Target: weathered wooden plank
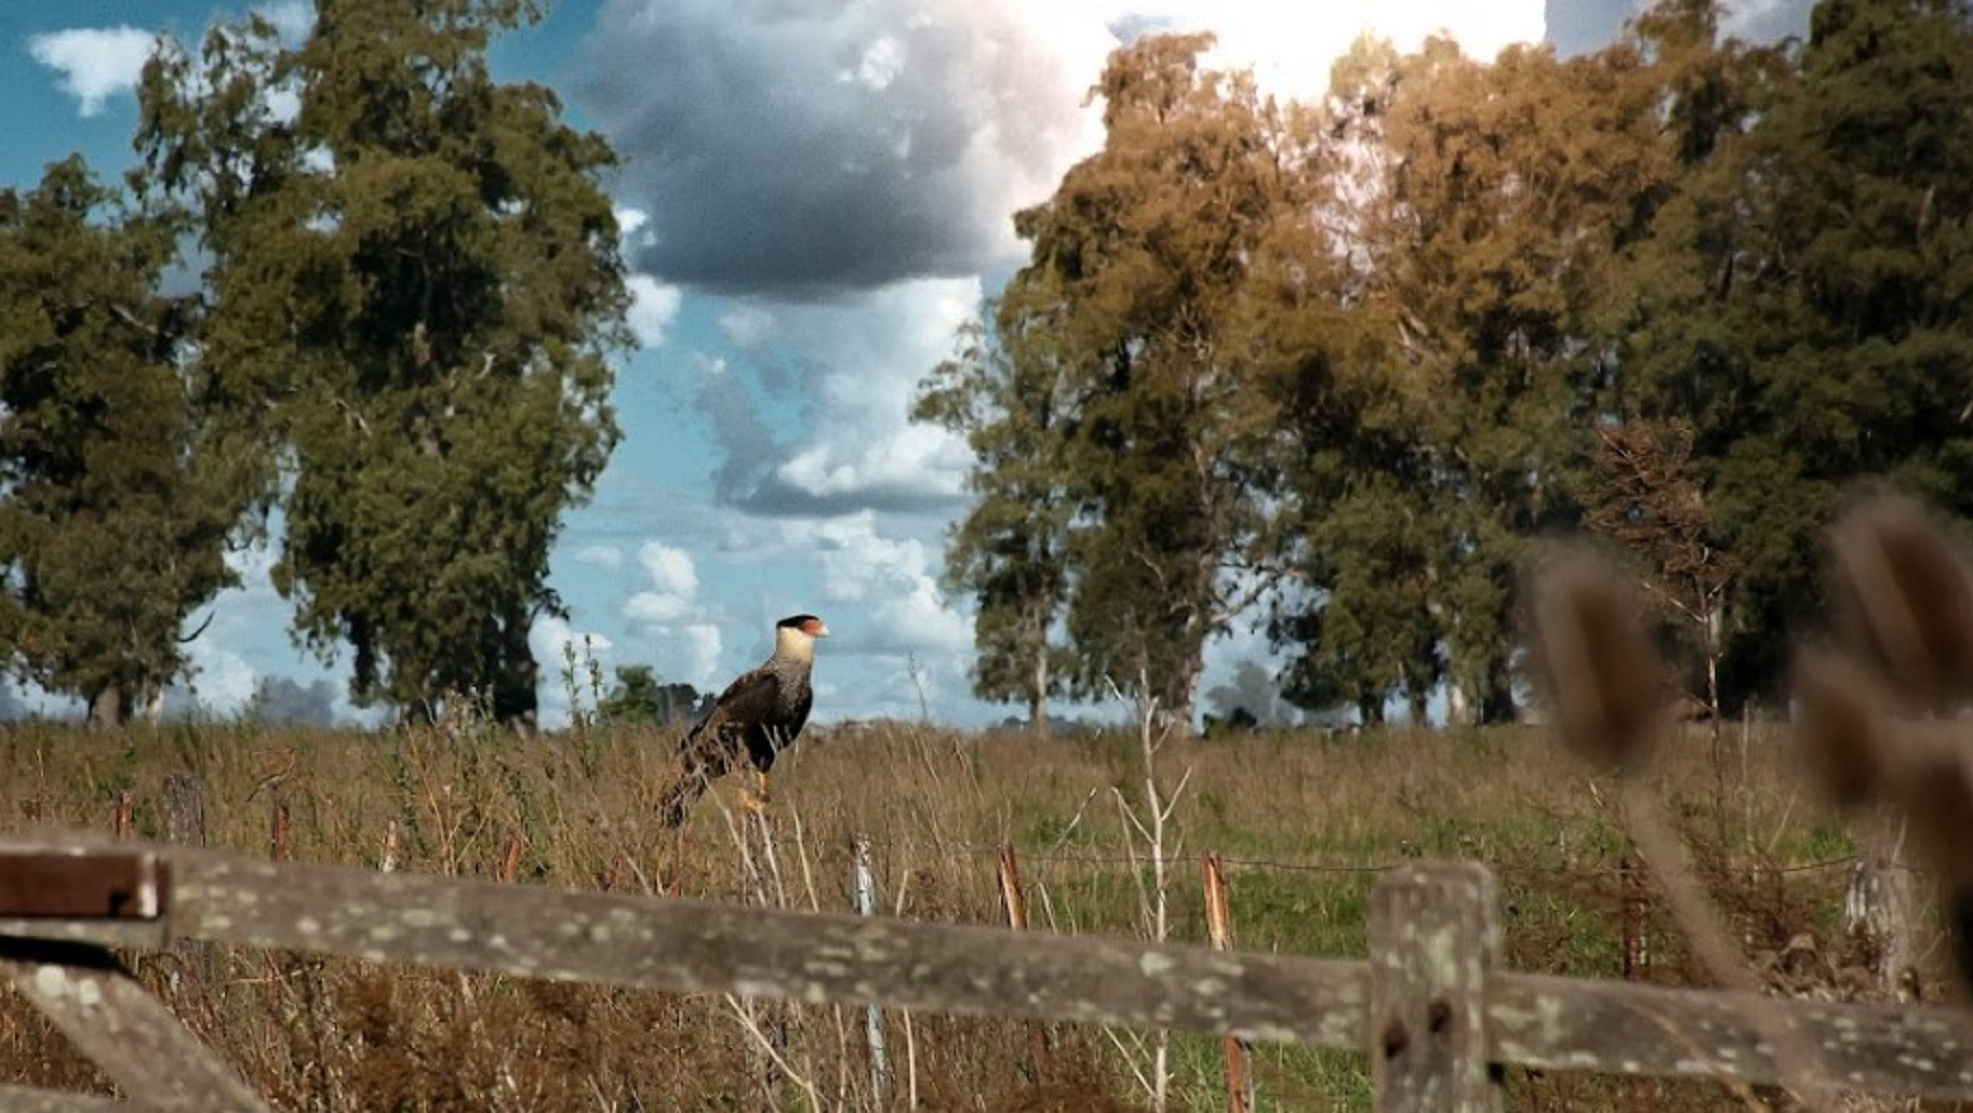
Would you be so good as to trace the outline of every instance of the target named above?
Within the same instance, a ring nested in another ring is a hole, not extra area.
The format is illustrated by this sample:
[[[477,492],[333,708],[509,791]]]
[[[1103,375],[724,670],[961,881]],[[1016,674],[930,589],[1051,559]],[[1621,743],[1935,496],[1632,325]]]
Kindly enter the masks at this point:
[[[168,859],[163,849],[114,843],[94,832],[38,831],[31,839],[0,841],[0,937],[34,938],[97,943],[106,946],[159,947],[167,938],[162,906],[168,892]],[[64,859],[75,859],[80,867],[64,885],[54,885],[49,872],[59,869]]]
[[[160,919],[166,885],[161,857],[156,852],[132,848],[0,853],[0,916],[27,918],[60,918],[144,920]]]
[[[721,903],[567,891],[483,881],[290,863],[278,864],[174,850],[170,925],[174,935],[275,948],[321,951],[428,966],[476,968],[550,979],[847,1004],[867,1004],[1156,1028],[1229,1031],[1249,1038],[1356,1047],[1362,1028],[1367,976],[1362,963],[1231,953],[1110,938],[1023,935],[983,926],[936,925],[884,918],[776,911]]]
[[[849,1004],[878,1003],[937,1011],[1187,1029],[1362,1050],[1369,1020],[1368,964],[1154,945],[1142,941],[801,913],[291,863],[278,866],[191,850],[165,849],[174,882],[168,919],[173,934],[215,941],[696,993],[727,992]],[[1772,1057],[1731,997],[1712,992],[1494,971],[1486,980],[1488,1059],[1547,1069],[1778,1081]],[[1845,1089],[1973,1099],[1973,1016],[1959,1009],[1814,1003],[1772,998],[1766,1002],[1823,1062],[1828,1081]],[[131,943],[111,921],[0,921],[0,935]],[[32,846],[89,844],[92,836],[36,831]]]
[[[1371,1003],[1366,1033],[1378,1109],[1483,1113],[1501,1108],[1502,1094],[1489,1075],[1484,991],[1501,943],[1494,878],[1484,866],[1463,862],[1419,862],[1397,867],[1381,877],[1370,898],[1367,929],[1370,947]]]
[[[267,1109],[258,1096],[224,1065],[152,995],[100,948],[72,944],[0,939],[0,968],[18,989],[120,1088],[141,1100],[147,1108],[211,1111]]]
[[[1761,1083],[1780,1082],[1772,1050],[1746,1022],[1747,995],[1523,974],[1495,975],[1487,989],[1488,1015],[1494,1059],[1543,1069],[1657,1076],[1721,1077]],[[1947,1099],[1973,1098],[1973,1014],[1951,1008],[1810,1002],[1762,997],[1755,1003],[1780,1018],[1819,1067],[1823,1084],[1847,1089]]]
[[[0,1084],[0,1113],[139,1113],[149,1106],[120,1101],[110,1097],[66,1091],[40,1090]]]

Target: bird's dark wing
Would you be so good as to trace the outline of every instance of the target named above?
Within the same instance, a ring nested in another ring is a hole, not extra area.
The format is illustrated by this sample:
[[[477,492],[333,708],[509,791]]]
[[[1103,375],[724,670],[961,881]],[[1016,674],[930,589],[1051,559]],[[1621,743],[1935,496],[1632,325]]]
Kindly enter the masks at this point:
[[[705,770],[713,777],[723,773],[740,755],[750,726],[770,719],[775,713],[780,681],[773,672],[763,667],[744,674],[731,683],[715,702],[714,706],[687,735],[680,747],[689,764]]]

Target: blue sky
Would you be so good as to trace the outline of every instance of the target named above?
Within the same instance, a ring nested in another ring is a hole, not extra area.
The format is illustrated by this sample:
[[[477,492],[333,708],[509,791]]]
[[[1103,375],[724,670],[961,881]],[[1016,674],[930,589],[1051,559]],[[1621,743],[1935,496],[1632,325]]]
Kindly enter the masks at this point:
[[[797,0],[561,0],[541,24],[496,41],[491,56],[498,77],[536,79],[557,89],[573,123],[608,135],[625,162],[611,181],[634,268],[636,349],[620,368],[614,400],[625,436],[590,505],[569,515],[551,569],[571,615],[536,628],[545,722],[566,718],[561,646],[572,641],[602,664],[650,663],[663,678],[714,689],[765,654],[776,617],[811,610],[831,624],[817,665],[817,721],[919,716],[968,727],[997,721],[1011,711],[969,696],[970,611],[937,589],[945,530],[962,512],[963,446],[904,419],[916,382],[949,352],[954,331],[1022,260],[1008,216],[1046,197],[1067,167],[1101,142],[1087,91],[1120,30],[1205,26],[1221,35],[1218,65],[1253,65],[1263,85],[1284,95],[1312,94],[1326,84],[1328,61],[1368,24],[1405,47],[1443,26],[1480,55],[1554,27],[1564,50],[1591,47],[1622,21],[1628,0],[1497,0],[1303,5],[1320,13],[1290,17],[1268,0],[968,0]],[[165,30],[186,41],[249,7],[231,0],[76,1],[0,5],[0,184],[31,187],[44,164],[79,149],[106,180],[128,166],[135,107],[129,91],[152,35]],[[344,683],[341,662],[325,666],[290,644],[287,606],[266,583],[271,551],[241,557],[246,584],[215,601],[210,629],[195,644],[197,699],[218,715],[238,710],[262,675]],[[1211,648],[1207,686],[1226,678],[1234,662],[1266,656],[1264,638],[1244,629]],[[1740,19],[1751,31],[1800,22],[1802,3],[1752,4]],[[254,6],[302,34],[312,14],[303,0]]]

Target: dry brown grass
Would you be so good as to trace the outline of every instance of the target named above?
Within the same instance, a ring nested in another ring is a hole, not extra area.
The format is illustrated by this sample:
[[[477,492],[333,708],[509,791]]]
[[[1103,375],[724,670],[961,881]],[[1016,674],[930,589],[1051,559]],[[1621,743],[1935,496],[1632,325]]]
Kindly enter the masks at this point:
[[[993,848],[1007,842],[1019,850],[1035,930],[1137,933],[1139,903],[1113,787],[1135,790],[1138,749],[1128,732],[1044,740],[885,725],[814,733],[775,770],[775,874],[744,869],[730,783],[714,787],[676,843],[651,810],[672,771],[670,738],[628,730],[517,740],[495,733],[426,731],[375,735],[185,726],[110,736],[26,725],[0,734],[1,834],[24,831],[22,800],[37,800],[48,822],[107,831],[119,789],[133,792],[137,835],[163,838],[163,778],[188,769],[204,784],[209,843],[241,854],[267,854],[271,808],[287,804],[295,859],[376,866],[395,826],[397,869],[495,877],[518,839],[516,882],[850,909],[850,837],[870,836],[880,901],[889,913],[926,920],[1000,923]],[[753,1015],[783,1063],[778,1070],[728,1001],[423,971],[307,956],[212,948],[132,957],[142,977],[255,1085],[284,1108],[315,1110],[872,1108],[860,1010],[760,1006]],[[1192,771],[1173,818],[1187,850],[1170,897],[1175,938],[1204,941],[1196,853],[1214,849],[1226,860],[1242,947],[1334,956],[1362,955],[1364,904],[1377,867],[1408,857],[1466,857],[1494,864],[1501,876],[1510,967],[1588,976],[1619,976],[1626,894],[1617,865],[1629,851],[1610,781],[1563,756],[1540,728],[1440,734],[1393,731],[1333,740],[1309,732],[1172,743],[1159,757],[1167,780]],[[1759,976],[1797,992],[1840,998],[1876,992],[1866,945],[1843,938],[1838,919],[1851,833],[1803,794],[1780,734],[1757,727],[1729,744],[1727,843],[1713,836],[1713,769],[1699,735],[1673,740],[1649,784],[1674,819]],[[1097,1032],[1054,1028],[1045,1077],[1037,1078],[1019,1022],[887,1013],[892,1107],[1007,1110],[1124,1109],[1144,1100],[1114,1045]],[[1359,1108],[1367,1103],[1367,1066],[1359,1055],[1260,1047],[1254,1066],[1268,1108]],[[1509,1105],[1520,1110],[1607,1107],[1716,1108],[1724,1094],[1712,1087],[1511,1072]],[[103,1091],[106,1084],[13,998],[0,1005],[0,1082]],[[1174,1108],[1219,1108],[1216,1041],[1186,1038],[1174,1042]],[[1654,981],[1704,981],[1672,919],[1653,901],[1646,915]],[[1915,982],[1927,996],[1942,992],[1944,963],[1927,954]]]

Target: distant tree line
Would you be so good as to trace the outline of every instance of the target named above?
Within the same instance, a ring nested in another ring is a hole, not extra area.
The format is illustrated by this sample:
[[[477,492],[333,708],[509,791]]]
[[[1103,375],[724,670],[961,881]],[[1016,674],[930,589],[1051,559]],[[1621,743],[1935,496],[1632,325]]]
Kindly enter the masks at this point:
[[[1290,658],[1284,694],[1305,709],[1353,708],[1365,722],[1443,692],[1455,721],[1501,721],[1517,711],[1516,580],[1539,537],[1588,525],[1628,550],[1716,712],[1773,690],[1788,629],[1818,609],[1815,535],[1851,486],[1881,476],[1965,519],[1973,508],[1973,12],[1963,0],[1823,0],[1805,40],[1760,47],[1722,36],[1712,0],[1662,0],[1606,49],[1561,61],[1547,46],[1514,46],[1483,62],[1436,38],[1409,55],[1363,40],[1339,64],[1320,104],[1282,103],[1261,94],[1248,74],[1202,67],[1209,36],[1149,36],[1115,52],[1101,78],[1106,145],[1067,173],[1052,198],[1014,217],[1031,257],[921,388],[913,415],[963,434],[973,449],[972,508],[950,535],[947,587],[976,601],[977,694],[1024,705],[1039,724],[1051,699],[1123,688],[1191,720],[1206,642],[1237,620],[1263,621]]]
[[[238,578],[225,553],[264,536],[276,514],[284,536],[272,580],[295,608],[294,635],[326,658],[350,651],[353,698],[427,718],[451,692],[486,700],[503,721],[532,721],[538,672],[527,639],[534,619],[561,606],[545,579],[563,511],[587,498],[619,435],[608,399],[627,301],[615,216],[598,179],[615,161],[605,141],[564,125],[556,96],[542,86],[493,82],[484,58],[490,36],[538,15],[528,0],[317,0],[312,33],[286,45],[263,16],[213,28],[196,47],[164,38],[139,84],[138,164],[121,190],[101,184],[78,156],[51,165],[36,188],[0,190],[0,646],[13,673],[89,702],[94,722],[115,724],[186,671],[187,619]]]
[[[620,725],[643,724],[670,726],[691,724],[710,710],[717,697],[714,693],[700,693],[692,684],[660,681],[652,667],[645,665],[625,665],[616,668],[616,682],[597,704],[598,715],[603,722]]]

